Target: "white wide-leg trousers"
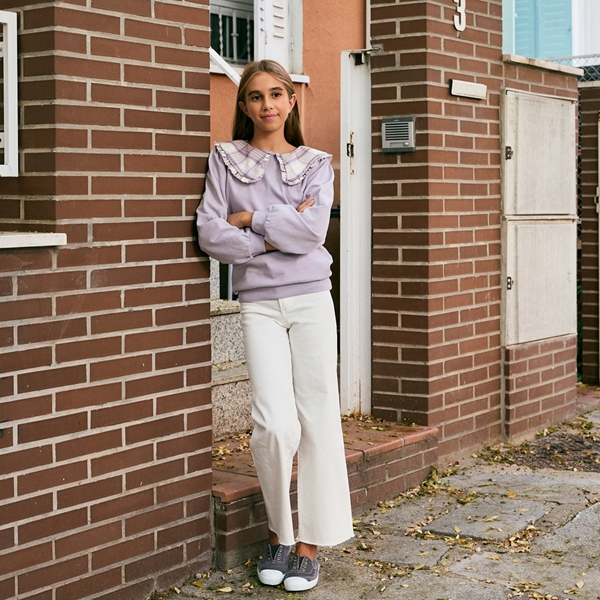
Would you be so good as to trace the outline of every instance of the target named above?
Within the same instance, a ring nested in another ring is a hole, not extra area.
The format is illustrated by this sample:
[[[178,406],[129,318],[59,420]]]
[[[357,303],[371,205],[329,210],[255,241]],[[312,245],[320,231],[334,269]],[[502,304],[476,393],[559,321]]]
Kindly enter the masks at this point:
[[[281,544],[293,545],[296,540],[320,546],[334,546],[353,536],[353,530],[349,489],[340,416],[337,376],[337,341],[334,309],[330,293],[326,291],[270,301],[245,302],[241,304],[242,323],[248,368],[252,390],[252,416],[255,424],[250,446],[265,501],[270,530],[277,534]],[[292,460],[298,451],[298,534],[294,536],[290,498]]]

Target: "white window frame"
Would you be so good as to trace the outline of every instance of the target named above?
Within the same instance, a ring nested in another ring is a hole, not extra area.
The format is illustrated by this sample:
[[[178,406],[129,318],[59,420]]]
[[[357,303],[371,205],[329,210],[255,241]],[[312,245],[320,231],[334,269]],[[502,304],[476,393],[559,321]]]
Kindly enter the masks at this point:
[[[211,0],[210,7],[210,11],[211,15],[216,14],[220,16],[232,17],[234,29],[237,24],[236,19],[239,17],[244,17],[254,22],[252,34],[255,38],[256,34],[255,15],[254,3],[253,0]],[[243,66],[243,62],[236,60],[237,50],[237,46],[234,39],[234,57],[231,64],[235,66]],[[256,54],[256,43],[254,40],[253,53],[255,57]],[[223,58],[228,62],[232,59]]]
[[[290,73],[293,81],[300,83],[309,83],[309,78],[303,74],[303,0],[211,0],[211,14],[216,13],[223,7],[225,11],[234,9],[243,10],[243,7],[253,7],[254,21],[254,60],[273,59],[282,64]],[[212,59],[211,64],[211,71],[228,75],[218,60]],[[227,62],[234,70],[241,73],[243,65]]]
[[[0,177],[17,177],[19,173],[18,134],[18,104],[17,53],[17,13],[6,11],[0,11],[0,23],[3,35],[0,45],[0,56],[3,62],[4,79],[3,83],[4,121],[4,131],[0,133],[0,143],[4,151],[4,158],[0,165]]]

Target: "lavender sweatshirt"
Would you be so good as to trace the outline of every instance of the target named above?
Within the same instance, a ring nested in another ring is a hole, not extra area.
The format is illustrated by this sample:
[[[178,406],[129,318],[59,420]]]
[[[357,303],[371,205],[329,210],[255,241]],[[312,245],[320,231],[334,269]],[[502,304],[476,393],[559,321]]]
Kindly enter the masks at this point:
[[[209,157],[205,191],[197,211],[197,227],[201,249],[220,262],[233,265],[233,287],[241,302],[278,299],[331,289],[330,279],[332,258],[323,245],[328,228],[333,197],[333,171],[330,163],[331,155],[303,146],[290,153],[278,154],[257,149],[240,140],[218,144]],[[251,228],[240,229],[226,223],[227,214],[242,211],[254,211]],[[314,205],[299,213],[296,209],[306,198],[314,197]],[[279,250],[269,252],[265,251],[265,240]]]

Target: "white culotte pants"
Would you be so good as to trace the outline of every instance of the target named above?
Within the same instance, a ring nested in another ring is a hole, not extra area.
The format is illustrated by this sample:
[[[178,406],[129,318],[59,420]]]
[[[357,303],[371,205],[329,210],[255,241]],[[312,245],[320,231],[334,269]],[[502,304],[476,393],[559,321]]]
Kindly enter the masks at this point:
[[[337,342],[334,308],[330,293],[326,291],[276,300],[241,303],[242,326],[252,393],[252,415],[255,425],[250,446],[265,501],[270,530],[277,534],[281,544],[293,545],[296,540],[320,546],[334,546],[353,536],[352,516],[340,415],[337,376]],[[298,451],[298,535],[294,537],[290,496],[292,461]]]

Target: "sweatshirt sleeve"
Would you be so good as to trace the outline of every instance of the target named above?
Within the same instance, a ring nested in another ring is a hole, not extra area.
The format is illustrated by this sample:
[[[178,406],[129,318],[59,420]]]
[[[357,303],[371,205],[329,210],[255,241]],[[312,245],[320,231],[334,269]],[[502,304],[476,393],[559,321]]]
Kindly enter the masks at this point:
[[[323,245],[329,224],[331,207],[333,202],[333,187],[334,175],[333,170],[328,159],[324,158],[317,163],[308,173],[303,183],[304,187],[303,199],[314,198],[314,204],[302,213],[298,212],[294,206],[281,204],[271,205],[265,210],[254,212],[252,223],[252,230],[263,236],[265,240],[282,252],[294,254],[306,254]]]
[[[196,213],[199,246],[206,253],[220,262],[228,264],[242,264],[250,261],[253,257],[266,251],[264,237],[249,228],[240,229],[227,223],[228,209],[226,183],[226,167],[217,152],[213,150],[209,156],[207,174],[204,193]]]

